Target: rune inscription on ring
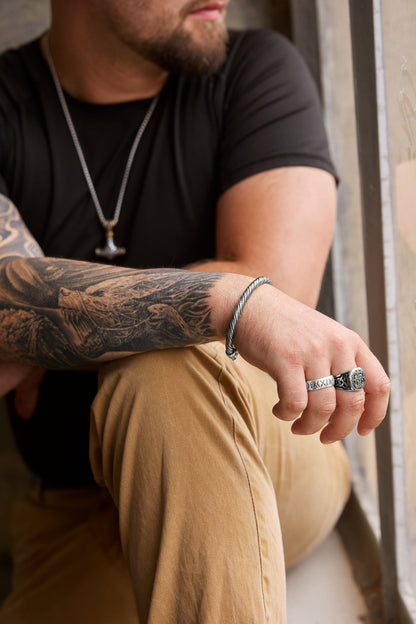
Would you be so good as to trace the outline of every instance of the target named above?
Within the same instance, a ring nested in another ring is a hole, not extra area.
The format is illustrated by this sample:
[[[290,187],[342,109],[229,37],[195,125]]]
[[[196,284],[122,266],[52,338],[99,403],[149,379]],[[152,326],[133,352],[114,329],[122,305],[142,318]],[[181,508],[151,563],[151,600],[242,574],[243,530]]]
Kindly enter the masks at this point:
[[[307,380],[306,383],[307,390],[310,391],[322,389],[334,386],[334,377],[331,375],[329,376],[312,380]]]
[[[357,367],[350,370],[340,374],[334,376],[334,384],[335,388],[350,391],[356,391],[361,390],[364,386],[366,382],[366,376],[364,371],[361,367]]]

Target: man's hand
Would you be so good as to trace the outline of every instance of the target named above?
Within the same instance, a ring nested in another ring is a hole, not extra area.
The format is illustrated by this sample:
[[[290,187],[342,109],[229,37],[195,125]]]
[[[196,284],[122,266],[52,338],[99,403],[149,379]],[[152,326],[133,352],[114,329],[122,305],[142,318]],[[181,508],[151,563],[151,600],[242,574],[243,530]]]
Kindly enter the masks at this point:
[[[365,436],[381,423],[385,415],[388,403],[390,384],[387,376],[379,362],[359,336],[331,319],[302,304],[270,286],[261,286],[249,299],[237,324],[235,343],[242,356],[250,362],[268,372],[277,382],[279,401],[274,407],[273,412],[279,418],[286,421],[293,421],[292,430],[294,434],[312,434],[321,430],[321,442],[330,443],[345,437],[357,426],[358,433]],[[367,378],[365,389],[353,392],[338,390],[332,387],[308,392],[306,388],[306,380],[340,374],[356,367],[364,368]]]
[[[9,363],[0,363],[0,397],[2,397],[12,390],[16,390],[15,399],[15,407],[18,414],[25,419],[31,418],[35,409],[38,397],[40,384],[45,373],[44,369],[19,364]]]

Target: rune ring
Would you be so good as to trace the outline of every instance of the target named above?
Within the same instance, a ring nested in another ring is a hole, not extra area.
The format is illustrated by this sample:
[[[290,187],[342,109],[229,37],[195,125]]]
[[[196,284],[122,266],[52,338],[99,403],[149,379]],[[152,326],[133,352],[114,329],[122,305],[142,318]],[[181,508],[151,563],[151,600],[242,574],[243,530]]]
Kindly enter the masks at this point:
[[[309,392],[310,391],[322,389],[334,386],[335,381],[333,375],[328,376],[312,380],[306,380],[306,387]]]
[[[357,367],[348,371],[335,376],[334,377],[334,384],[335,388],[350,391],[356,391],[361,390],[364,386],[366,382],[366,376],[364,371],[361,367]]]

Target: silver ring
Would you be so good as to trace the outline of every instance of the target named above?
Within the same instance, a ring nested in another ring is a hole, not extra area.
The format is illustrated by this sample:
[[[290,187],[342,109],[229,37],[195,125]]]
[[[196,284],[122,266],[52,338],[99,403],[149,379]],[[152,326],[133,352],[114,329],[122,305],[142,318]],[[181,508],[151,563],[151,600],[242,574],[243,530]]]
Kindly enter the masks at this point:
[[[361,390],[364,386],[366,382],[366,376],[364,371],[361,367],[357,367],[350,370],[335,376],[334,377],[334,384],[335,388],[350,391],[356,391]]]
[[[310,391],[322,389],[334,386],[335,381],[333,375],[328,376],[312,380],[306,380],[306,387],[309,392]]]

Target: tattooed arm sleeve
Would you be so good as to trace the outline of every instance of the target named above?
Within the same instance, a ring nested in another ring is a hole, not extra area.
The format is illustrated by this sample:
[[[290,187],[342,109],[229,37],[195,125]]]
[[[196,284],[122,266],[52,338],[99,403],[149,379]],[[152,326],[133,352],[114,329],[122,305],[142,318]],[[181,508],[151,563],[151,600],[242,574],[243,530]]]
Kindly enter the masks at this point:
[[[40,247],[35,240],[26,227],[18,211],[11,201],[3,195],[0,194],[0,259],[11,256],[36,257],[41,257],[44,255]]]
[[[42,252],[25,226],[13,204],[0,195],[0,360],[30,364],[52,368],[67,368],[83,366],[138,352],[205,342],[218,338],[211,321],[211,290],[224,275],[165,269],[142,271],[76,261],[41,257]]]

